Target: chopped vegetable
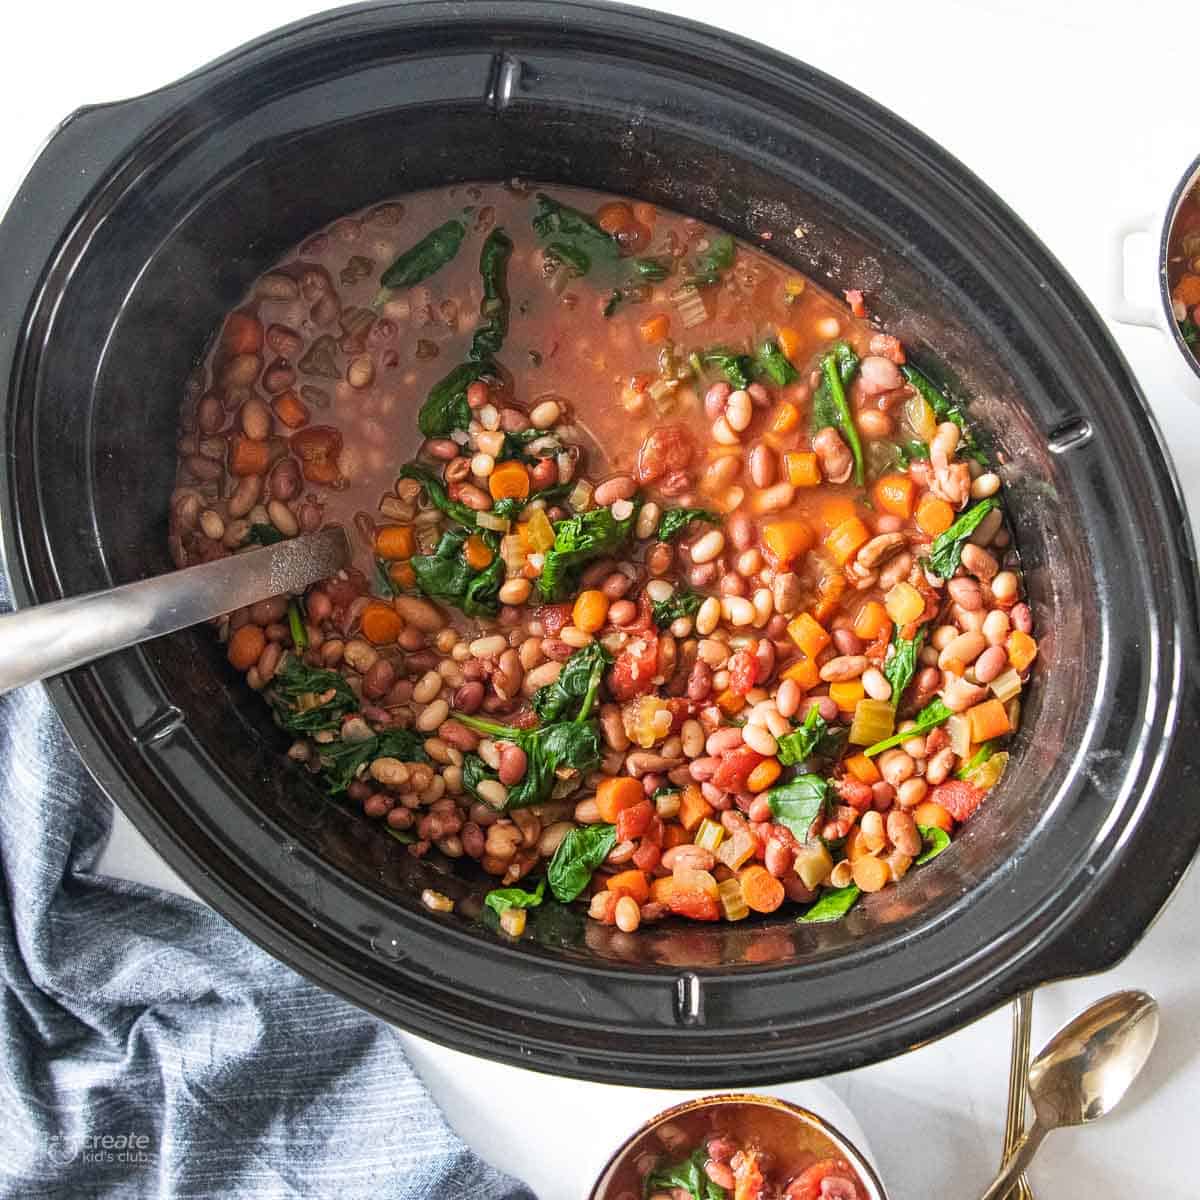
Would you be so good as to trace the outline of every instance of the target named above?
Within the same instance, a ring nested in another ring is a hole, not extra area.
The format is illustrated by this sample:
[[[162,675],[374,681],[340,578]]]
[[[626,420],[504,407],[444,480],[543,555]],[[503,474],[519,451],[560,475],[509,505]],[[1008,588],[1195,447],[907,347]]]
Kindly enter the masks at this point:
[[[918,830],[922,837],[925,847],[921,854],[914,860],[913,865],[918,866],[925,864],[943,852],[951,843],[951,838],[945,830],[937,826],[918,825]]]
[[[267,546],[275,544],[284,540],[284,536],[273,524],[257,523],[251,525],[247,538],[247,542]]]
[[[964,404],[952,399],[915,365],[909,363],[901,367],[901,372],[907,381],[930,406],[938,421],[949,421],[958,426],[962,433],[959,450],[984,466],[988,466],[988,459],[979,446],[968,424]]]
[[[675,620],[686,617],[694,617],[702,605],[704,597],[688,588],[680,585],[666,600],[652,602],[653,621],[660,628],[665,628],[671,625]]]
[[[497,373],[493,362],[480,360],[467,362],[455,368],[432,388],[418,416],[418,423],[421,433],[428,438],[448,438],[454,430],[467,430],[471,420],[471,413],[466,396],[469,384]]]
[[[782,387],[798,379],[799,374],[775,341],[767,340],[762,343],[758,349],[755,360],[755,373],[759,376],[766,376],[776,385]]]
[[[381,278],[382,287],[393,290],[413,287],[438,271],[456,256],[466,233],[466,225],[458,220],[449,220],[432,231],[414,245],[397,257]]]
[[[694,287],[710,286],[720,282],[723,273],[733,266],[736,248],[733,236],[726,234],[716,234],[710,238],[708,248],[696,256],[691,265],[685,281]]]
[[[446,530],[432,555],[415,555],[410,562],[420,591],[431,598],[451,604],[468,616],[483,617],[495,616],[500,608],[499,591],[504,579],[504,560],[495,552],[494,535],[490,533],[477,535],[493,552],[493,559],[481,570],[471,566],[466,554],[467,534],[460,530]]]
[[[859,358],[846,342],[838,342],[821,360],[821,382],[813,396],[812,409],[812,429],[814,433],[823,428],[832,427],[840,433],[850,449],[854,459],[854,482],[861,487],[864,482],[864,463],[862,447],[845,394],[845,388],[859,367]]]
[[[797,923],[826,923],[840,920],[854,905],[861,894],[860,888],[853,884],[840,888],[826,890],[810,908],[797,919]]]
[[[692,1200],[726,1200],[727,1190],[712,1181],[704,1171],[707,1154],[704,1148],[698,1148],[688,1158],[676,1163],[657,1167],[645,1178],[644,1193],[647,1197],[658,1191],[669,1192],[673,1189],[684,1189]]]
[[[894,631],[888,656],[883,664],[883,673],[892,687],[891,704],[894,709],[898,705],[905,691],[914,677],[925,638],[926,628],[922,625],[912,638],[902,638],[899,627]]]
[[[267,693],[279,724],[291,734],[306,735],[340,728],[342,718],[358,708],[358,700],[343,676],[335,671],[310,667],[294,655],[288,655],[279,667]]]
[[[490,232],[482,247],[479,268],[482,281],[483,294],[480,309],[482,319],[473,336],[469,356],[472,361],[481,362],[488,361],[500,351],[509,328],[510,303],[507,286],[507,269],[513,246],[512,241],[502,229],[496,228]]]
[[[537,211],[531,223],[549,253],[568,266],[579,276],[587,276],[595,263],[616,263],[619,257],[619,243],[585,213],[561,203],[542,193],[536,195]]]
[[[789,829],[801,843],[806,842],[813,822],[824,813],[828,802],[830,785],[826,779],[814,774],[805,774],[771,790],[767,795],[768,804],[775,820]]]
[[[930,571],[942,579],[951,579],[961,562],[962,550],[971,535],[987,515],[999,505],[990,497],[979,501],[968,509],[952,525],[934,539],[928,561]]]
[[[551,602],[562,599],[575,590],[579,576],[587,563],[617,550],[627,541],[636,523],[638,508],[636,502],[629,516],[623,519],[614,518],[612,509],[607,507],[591,510],[557,522],[554,526],[554,543],[547,551],[538,586],[544,601]]]
[[[936,698],[916,715],[914,727],[867,747],[863,752],[867,757],[873,757],[883,751],[920,735],[945,722],[952,714],[940,698]]]
[[[691,521],[701,521],[716,525],[721,524],[723,517],[719,514],[703,508],[676,508],[666,510],[661,517],[656,535],[659,541],[670,541],[685,532]]]
[[[780,737],[777,741],[777,755],[780,763],[784,766],[796,765],[805,762],[816,753],[829,731],[829,726],[820,714],[818,705],[814,704],[808,711],[803,723],[796,729]]]
[[[563,903],[569,903],[577,898],[589,884],[595,870],[605,859],[616,843],[616,830],[613,824],[594,824],[575,828],[569,831],[557,849],[547,869],[547,880],[556,899]]]
[[[873,744],[891,735],[894,729],[895,717],[895,710],[890,701],[865,698],[858,700],[853,711],[853,718],[848,737],[849,744],[863,746]]]
[[[541,905],[545,892],[546,882],[544,878],[538,881],[535,891],[529,892],[517,887],[500,888],[489,891],[484,898],[484,903],[500,916],[510,908],[528,909]]]
[[[612,656],[599,641],[576,651],[564,665],[556,681],[537,689],[532,696],[532,706],[542,721],[547,722],[568,718],[573,719],[578,711],[591,709],[598,691],[603,673],[612,663]]]
[[[699,353],[699,360],[705,367],[719,370],[735,389],[744,389],[749,387],[754,366],[752,358],[747,354],[740,354],[718,347]]]
[[[308,647],[308,636],[298,602],[293,599],[288,601],[288,622],[294,648],[298,654],[303,652]]]

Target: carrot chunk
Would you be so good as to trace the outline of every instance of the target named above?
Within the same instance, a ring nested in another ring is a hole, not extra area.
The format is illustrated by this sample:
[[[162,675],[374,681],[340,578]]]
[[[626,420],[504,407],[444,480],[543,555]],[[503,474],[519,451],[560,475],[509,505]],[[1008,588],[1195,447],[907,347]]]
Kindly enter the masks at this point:
[[[641,782],[629,776],[618,776],[603,779],[596,790],[596,801],[602,820],[614,825],[621,810],[634,806],[646,798]]]
[[[361,619],[361,627],[364,637],[373,644],[378,645],[392,644],[396,641],[403,629],[403,620],[390,605],[382,601],[373,601],[364,609]]]
[[[788,622],[787,631],[792,640],[808,659],[815,660],[824,649],[830,644],[831,638],[824,628],[808,613],[802,613]]]
[[[1019,630],[1014,630],[1009,634],[1006,644],[1010,664],[1017,672],[1023,672],[1031,665],[1037,654],[1037,642],[1033,637]]]
[[[310,419],[310,410],[299,398],[295,392],[289,389],[278,395],[273,399],[272,406],[275,414],[283,424],[292,429],[297,429],[307,424]]]
[[[893,474],[881,477],[876,483],[873,490],[874,499],[878,508],[885,512],[907,519],[912,515],[913,509],[915,485],[912,479],[906,475]]]
[[[683,790],[678,818],[680,825],[690,833],[696,829],[702,820],[711,816],[714,811],[712,807],[704,798],[698,786],[690,785]]]
[[[511,460],[496,465],[489,478],[489,490],[493,498],[498,500],[511,498],[526,499],[530,492],[530,481],[528,471],[523,464],[515,460]]]
[[[670,319],[668,315],[660,313],[640,322],[638,327],[641,338],[646,344],[656,344],[665,340],[670,330]]]
[[[238,433],[229,442],[229,472],[238,477],[263,474],[269,465],[271,449],[268,441],[256,441]]]
[[[869,531],[861,519],[855,515],[832,529],[825,539],[825,546],[836,561],[843,565],[849,561],[855,554],[870,538]]]
[[[255,665],[266,646],[266,639],[262,628],[255,624],[246,624],[237,629],[230,638],[227,650],[228,661],[239,671],[246,671]]]
[[[643,871],[636,869],[630,869],[613,875],[608,878],[606,884],[607,889],[620,895],[628,895],[640,904],[646,902],[650,897],[650,886]]]
[[[813,533],[807,522],[801,519],[789,519],[769,522],[762,530],[762,539],[769,558],[777,570],[788,570],[793,562],[804,555],[813,545]]]
[[[972,744],[978,744],[1011,732],[1011,726],[1004,705],[997,699],[989,699],[967,710],[966,715],[970,724],[970,735]]]
[[[916,507],[916,522],[920,529],[928,535],[935,537],[948,529],[954,520],[954,510],[947,502],[926,492]]]
[[[415,539],[411,525],[386,525],[377,529],[375,539],[375,550],[378,557],[388,561],[405,560],[410,559],[415,552]]]
[[[768,872],[765,867],[757,864],[744,868],[738,875],[744,901],[748,908],[759,913],[767,913],[774,912],[782,905],[785,895],[782,883]]]
[[[783,456],[785,472],[789,483],[796,487],[815,487],[821,484],[821,475],[818,457],[814,452],[786,451]]]

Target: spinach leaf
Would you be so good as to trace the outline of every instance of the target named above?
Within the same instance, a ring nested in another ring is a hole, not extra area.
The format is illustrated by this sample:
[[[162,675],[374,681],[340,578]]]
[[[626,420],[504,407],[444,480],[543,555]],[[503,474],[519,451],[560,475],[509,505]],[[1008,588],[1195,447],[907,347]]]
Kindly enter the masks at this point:
[[[735,242],[730,234],[717,234],[710,237],[708,248],[698,254],[691,264],[685,281],[693,287],[711,286],[720,282],[723,272],[732,267],[735,255]]]
[[[648,1196],[658,1191],[677,1189],[685,1189],[692,1200],[726,1200],[727,1191],[710,1179],[704,1170],[707,1154],[704,1147],[699,1147],[685,1159],[673,1164],[658,1166],[647,1176],[644,1186],[644,1195]]]
[[[940,698],[935,698],[916,715],[914,727],[869,746],[863,752],[867,757],[872,757],[923,733],[945,722],[952,714]]]
[[[497,374],[497,368],[492,361],[480,360],[461,364],[450,372],[432,388],[418,416],[418,423],[421,433],[427,438],[446,438],[456,429],[467,430],[471,420],[471,412],[466,397],[468,386],[477,380]]]
[[[767,792],[767,799],[772,814],[776,821],[789,829],[801,843],[808,842],[812,823],[826,810],[829,794],[829,782],[816,774],[804,774]]]
[[[778,739],[778,757],[781,765],[790,766],[804,762],[816,752],[829,733],[829,725],[820,714],[818,706],[814,704],[809,710],[803,723],[797,728]]]
[[[392,580],[389,573],[389,562],[380,558],[375,558],[375,585],[377,593],[382,596],[391,597],[401,594],[401,590]]]
[[[606,318],[611,316],[623,302],[640,297],[639,284],[663,282],[670,274],[671,266],[663,260],[645,257],[625,261],[630,273],[630,278],[612,290],[603,310],[603,314]]]
[[[588,562],[615,552],[627,541],[635,525],[639,506],[636,502],[630,515],[621,521],[615,518],[610,507],[597,508],[557,522],[555,526],[555,543],[546,553],[538,585],[543,601],[550,602],[561,600],[575,591],[579,576]]]
[[[925,627],[921,626],[912,639],[905,639],[900,636],[900,626],[894,630],[891,645],[892,652],[883,665],[883,673],[892,687],[891,701],[894,708],[898,705],[905,690],[915,675],[919,656],[925,639]]]
[[[385,823],[382,827],[383,831],[402,844],[412,844],[416,842],[416,834],[409,830],[404,830],[396,829]]]
[[[246,540],[250,543],[256,543],[262,546],[269,546],[284,540],[284,536],[273,524],[261,523],[251,524]]]
[[[659,798],[681,793],[682,789],[673,785],[664,785],[655,789],[651,796],[651,800],[656,802]]]
[[[511,742],[525,750],[527,757],[527,772],[520,782],[509,787],[505,808],[510,810],[548,802],[559,778],[558,771],[581,776],[597,767],[601,760],[601,745],[597,722],[587,719],[594,694],[573,720],[552,722],[533,729],[518,729],[457,712],[455,718],[468,727],[497,739]],[[488,768],[473,767],[472,781],[476,786]],[[464,762],[464,786],[468,781],[467,762]]]
[[[774,340],[767,340],[762,343],[757,352],[755,363],[756,374],[768,376],[777,386],[782,387],[798,379],[799,374]]]
[[[656,534],[657,540],[669,542],[686,531],[689,524],[693,521],[701,521],[715,525],[722,524],[723,517],[718,513],[700,508],[676,508],[666,510],[661,517]]]
[[[956,773],[956,777],[961,780],[966,780],[972,772],[991,759],[997,748],[997,743],[993,741],[987,741],[978,746],[975,752],[971,757]]]
[[[924,841],[925,849],[914,861],[913,865],[918,866],[928,862],[943,852],[951,843],[950,835],[937,826],[918,825],[918,829]]]
[[[483,320],[474,333],[469,354],[470,359],[477,362],[488,360],[499,352],[509,329],[510,301],[507,285],[507,268],[514,244],[502,229],[497,228],[490,232],[482,247],[479,266],[482,281],[483,293],[480,312]]]
[[[459,220],[449,220],[428,234],[414,245],[397,257],[381,278],[382,287],[393,289],[411,288],[429,277],[454,258],[466,234],[466,225]]]
[[[520,908],[524,909],[535,908],[541,904],[545,893],[546,879],[539,879],[535,892],[528,892],[518,887],[500,888],[489,891],[483,902],[499,916],[509,908]]]
[[[475,529],[477,525],[475,512],[464,504],[450,499],[444,482],[434,474],[432,470],[418,463],[409,463],[400,468],[399,477],[419,481],[427,494],[430,502],[453,521],[470,529]]]
[[[845,387],[859,366],[858,355],[844,342],[839,342],[821,360],[821,381],[813,398],[812,427],[814,433],[824,427],[833,427],[840,433],[852,452],[854,460],[854,482],[861,487],[864,481],[864,461],[861,443],[845,393]]]
[[[523,430],[505,432],[502,447],[496,461],[515,460],[530,464],[536,461],[535,457],[526,451],[529,444],[541,437],[546,436],[546,431],[531,427]]]
[[[1193,320],[1187,318],[1178,323],[1181,338],[1190,346],[1195,346],[1200,340],[1200,329]]]
[[[619,246],[616,240],[585,213],[561,203],[542,193],[536,195],[537,210],[532,221],[533,227],[549,253],[573,269],[578,276],[587,276],[594,262],[615,264],[619,258]]]
[[[934,540],[928,561],[930,571],[944,580],[951,579],[961,562],[962,551],[970,536],[990,511],[998,507],[997,501],[992,496],[979,501],[968,509],[948,528]]]
[[[569,903],[577,898],[588,885],[595,870],[604,860],[616,843],[616,826],[609,824],[593,824],[572,829],[561,842],[548,867],[547,876],[553,896],[563,903]]]
[[[496,551],[495,536],[489,532],[479,534],[493,552],[492,562],[481,571],[477,571],[467,563],[463,550],[468,534],[461,530],[447,530],[443,534],[434,553],[430,555],[416,555],[410,560],[419,590],[431,598],[443,601],[459,608],[466,616],[485,617],[495,616],[500,610],[499,591],[504,579],[504,562]]]
[[[577,651],[567,661],[555,682],[537,689],[532,696],[532,706],[543,723],[576,716],[577,709],[586,716],[592,706],[604,672],[613,662],[611,654],[597,641]]]
[[[666,628],[679,618],[696,616],[705,598],[688,588],[680,586],[665,601],[652,601],[652,613],[655,624],[660,628]]]
[[[814,904],[797,919],[797,923],[826,923],[839,920],[850,910],[857,901],[861,893],[857,885],[851,884],[842,888],[825,890]]]
[[[915,365],[909,363],[901,367],[901,371],[906,380],[929,404],[939,422],[949,421],[958,426],[962,433],[959,450],[984,466],[988,466],[988,458],[979,446],[968,424],[964,403],[951,398]]]
[[[340,738],[332,742],[318,745],[318,755],[324,777],[332,796],[345,791],[364,765],[380,757],[393,757],[405,762],[429,762],[420,736],[407,728],[386,731],[359,741],[346,741]]]
[[[358,709],[359,702],[343,676],[335,671],[309,667],[296,656],[289,654],[277,671],[267,693],[278,723],[290,733],[301,736],[340,729],[342,718]]]
[[[698,358],[704,368],[713,368],[723,373],[730,384],[736,389],[746,389],[752,380],[754,365],[753,359],[747,354],[739,354],[721,347],[716,347],[709,350],[700,352]]]
[[[298,602],[293,599],[288,601],[288,608],[287,612],[290,632],[294,648],[297,654],[302,653],[308,646],[308,634]]]

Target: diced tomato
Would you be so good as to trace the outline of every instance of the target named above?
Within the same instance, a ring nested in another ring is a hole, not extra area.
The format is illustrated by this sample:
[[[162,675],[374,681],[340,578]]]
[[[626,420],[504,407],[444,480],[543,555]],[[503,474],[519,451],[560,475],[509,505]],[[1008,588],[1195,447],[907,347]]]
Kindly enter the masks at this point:
[[[733,1157],[730,1164],[733,1170],[735,1182],[734,1200],[760,1200],[765,1186],[765,1180],[758,1163],[759,1156],[756,1152],[738,1151]]]
[[[639,481],[645,485],[671,472],[687,470],[693,456],[693,438],[688,429],[680,425],[669,425],[655,430],[647,437],[637,455],[636,468]]]
[[[572,604],[546,604],[538,607],[534,613],[534,619],[542,624],[547,636],[556,637],[566,625],[571,624],[573,608]]]
[[[668,906],[672,913],[694,920],[707,921],[718,921],[720,914],[718,899],[703,892],[681,891],[676,889],[668,896]]]
[[[985,794],[983,790],[964,780],[951,780],[935,787],[930,794],[930,799],[943,807],[959,822],[966,821],[982,803]]]
[[[765,757],[747,746],[741,746],[721,756],[721,760],[712,778],[713,785],[727,791],[745,791],[749,775]]]
[[[738,695],[745,696],[755,685],[758,664],[752,648],[747,648],[735,652],[728,661],[729,681],[729,690]]]
[[[654,810],[649,800],[645,800],[627,809],[623,809],[618,813],[616,825],[618,842],[632,841],[642,836],[654,815]]]
[[[653,871],[658,865],[661,859],[662,850],[658,844],[649,842],[644,838],[632,856],[633,865],[644,871]]]
[[[661,818],[656,813],[651,819],[646,829],[642,835],[642,840],[644,844],[662,845],[664,830],[664,825]]]
[[[864,318],[867,314],[862,291],[857,289],[849,289],[844,291],[844,296],[853,316],[857,318]]]
[[[629,701],[654,690],[654,680],[658,667],[658,639],[638,639],[630,644],[618,657],[608,676],[608,686],[614,698],[620,702]]]
[[[829,1194],[821,1188],[825,1180],[836,1178],[848,1182],[854,1178],[853,1169],[843,1160],[821,1160],[807,1168],[789,1184],[784,1193],[785,1200],[823,1200]],[[853,1187],[852,1196],[857,1197],[858,1193],[857,1189]],[[834,1192],[834,1197],[840,1193]]]

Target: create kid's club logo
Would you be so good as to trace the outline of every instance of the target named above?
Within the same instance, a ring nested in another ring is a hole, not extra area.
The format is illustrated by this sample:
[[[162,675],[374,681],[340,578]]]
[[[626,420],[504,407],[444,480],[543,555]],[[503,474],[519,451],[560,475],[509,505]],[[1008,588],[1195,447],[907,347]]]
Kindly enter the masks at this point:
[[[64,1166],[74,1163],[97,1166],[114,1165],[145,1165],[154,1161],[150,1135],[131,1132],[114,1134],[88,1134],[79,1139],[72,1139],[62,1134],[50,1134],[46,1140],[46,1155],[53,1164]]]

